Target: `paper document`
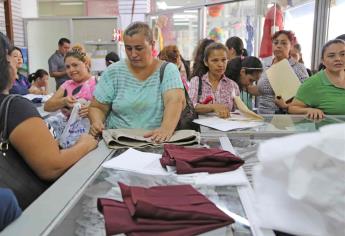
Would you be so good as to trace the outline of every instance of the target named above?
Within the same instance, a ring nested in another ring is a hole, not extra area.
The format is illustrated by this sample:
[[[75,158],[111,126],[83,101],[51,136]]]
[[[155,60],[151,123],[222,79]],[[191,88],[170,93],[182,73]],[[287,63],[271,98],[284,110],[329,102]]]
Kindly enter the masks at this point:
[[[248,108],[245,104],[241,99],[239,96],[234,96],[234,100],[237,107],[241,113],[241,114],[247,118],[255,120],[261,120],[265,119],[263,117],[248,109]]]
[[[161,165],[159,160],[162,156],[159,154],[151,153],[138,151],[134,149],[130,148],[128,150],[116,157],[110,160],[103,163],[102,166],[106,168],[113,168],[111,169],[130,171],[139,173],[157,175],[169,175],[172,173],[167,172]]]
[[[219,117],[213,117],[211,118],[200,119],[196,119],[192,122],[194,122],[198,124],[216,129],[222,131],[227,131],[239,129],[243,129],[250,128],[262,125],[263,123],[264,122],[248,121],[241,121],[231,120],[231,118],[229,118],[230,120],[218,118]]]
[[[273,65],[268,69],[266,71],[267,76],[271,86],[276,96],[280,96],[282,97],[284,101],[286,101],[290,99],[296,95],[298,89],[301,84],[301,83],[297,76],[290,65],[287,59],[285,59]]]

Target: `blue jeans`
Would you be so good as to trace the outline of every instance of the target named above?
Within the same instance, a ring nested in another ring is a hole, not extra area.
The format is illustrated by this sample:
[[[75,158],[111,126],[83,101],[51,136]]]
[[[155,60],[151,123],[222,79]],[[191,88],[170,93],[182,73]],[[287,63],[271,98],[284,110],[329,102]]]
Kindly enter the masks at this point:
[[[10,189],[0,188],[0,231],[1,231],[8,225],[13,221],[20,216],[21,212],[21,210],[19,206],[16,198],[12,191]]]

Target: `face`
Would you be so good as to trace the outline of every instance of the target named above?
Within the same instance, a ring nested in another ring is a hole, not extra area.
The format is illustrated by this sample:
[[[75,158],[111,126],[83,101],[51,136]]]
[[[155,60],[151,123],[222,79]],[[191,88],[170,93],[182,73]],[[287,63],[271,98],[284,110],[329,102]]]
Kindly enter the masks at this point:
[[[345,45],[340,43],[335,43],[337,44],[332,44],[325,50],[322,61],[323,61],[323,63],[329,71],[334,72],[339,72],[345,70]]]
[[[227,65],[227,53],[226,51],[221,49],[216,49],[218,50],[212,50],[209,55],[207,61],[205,61],[205,65],[209,68],[209,73],[211,73],[215,75],[220,77],[223,76],[224,73]]]
[[[48,75],[44,75],[44,76],[39,78],[36,80],[37,82],[38,87],[43,87],[47,85],[48,77]]]
[[[148,41],[143,33],[139,33],[131,36],[126,35],[125,37],[124,35],[124,40],[125,48],[128,59],[133,67],[141,67],[141,68],[145,67],[150,63],[152,62],[153,56],[152,57],[153,42],[148,42]]]
[[[19,50],[15,50],[9,55],[12,57],[14,64],[15,62],[15,66],[17,69],[21,68],[22,64],[23,64],[23,60],[21,52]]]
[[[248,87],[248,86],[253,84],[256,81],[258,81],[261,75],[261,72],[256,72],[251,74],[247,74],[245,73],[245,69],[241,69],[240,74],[240,82],[243,87]]]
[[[298,50],[296,50],[293,46],[290,51],[290,57],[294,59],[294,60],[298,62],[300,59],[300,57],[301,59],[300,54]]]
[[[72,57],[67,57],[65,60],[65,66],[67,74],[73,81],[77,82],[81,82],[86,81],[89,77],[89,73],[87,64],[76,58],[71,56]]]
[[[289,56],[289,53],[291,49],[291,43],[288,37],[284,34],[280,34],[277,38],[273,40],[273,44],[272,47],[274,56],[278,59],[282,59],[286,58],[286,60]]]
[[[70,44],[65,42],[64,44],[60,46],[59,44],[59,50],[61,54],[65,55],[70,49]]]

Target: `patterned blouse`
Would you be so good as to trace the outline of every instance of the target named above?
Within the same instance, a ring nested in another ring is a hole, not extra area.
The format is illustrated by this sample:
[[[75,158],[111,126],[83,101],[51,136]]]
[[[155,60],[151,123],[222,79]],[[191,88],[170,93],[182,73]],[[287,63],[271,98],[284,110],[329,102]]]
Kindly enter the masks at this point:
[[[259,93],[261,94],[258,98],[258,113],[261,114],[275,114],[278,110],[279,112],[279,108],[275,103],[275,95],[273,90],[269,82],[266,72],[264,72],[259,80],[257,85],[258,87]],[[295,61],[295,60],[290,58],[288,61],[297,76],[301,82],[302,83],[309,77],[306,69],[304,65]],[[267,67],[266,70],[268,69]]]
[[[193,103],[194,107],[198,104],[202,103],[207,97],[211,96],[213,99],[213,103],[224,104],[228,106],[230,111],[233,111],[235,107],[234,104],[234,99],[233,94],[239,97],[240,91],[238,85],[232,80],[231,80],[225,76],[221,79],[215,92],[213,93],[211,84],[208,77],[208,73],[207,73],[201,77],[202,82],[202,91],[199,102],[198,99],[199,77],[195,76],[196,77],[191,78],[190,84],[188,92],[191,99]]]

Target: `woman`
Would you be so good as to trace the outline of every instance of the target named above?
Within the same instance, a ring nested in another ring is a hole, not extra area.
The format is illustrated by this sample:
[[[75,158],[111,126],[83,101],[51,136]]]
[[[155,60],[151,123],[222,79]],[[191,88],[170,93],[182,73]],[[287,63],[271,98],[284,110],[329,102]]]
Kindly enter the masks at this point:
[[[47,95],[48,93],[48,79],[49,77],[48,72],[42,69],[38,69],[35,73],[33,73],[28,76],[28,80],[31,84],[30,90],[35,94]]]
[[[8,52],[8,53],[13,59],[16,63],[16,71],[17,71],[16,75],[16,79],[14,82],[12,87],[9,92],[11,93],[9,94],[16,94],[25,95],[29,93],[31,93],[34,91],[30,91],[30,83],[27,78],[18,72],[18,70],[22,67],[23,63],[23,58],[22,54],[21,49],[17,47],[12,47]]]
[[[229,51],[228,54],[228,60],[230,61],[235,58],[239,56],[242,56],[244,51],[244,47],[242,39],[238,37],[234,36],[235,37],[231,37],[228,39],[227,40],[225,44]]]
[[[91,75],[90,70],[90,58],[86,54],[83,48],[79,45],[73,46],[71,51],[67,52],[64,60],[67,74],[71,79],[64,82],[52,97],[45,103],[44,107],[44,111],[53,112],[63,108],[66,113],[66,109],[71,110],[76,102],[81,99],[88,101],[91,101],[95,87],[96,83],[95,77]],[[80,110],[79,115],[82,117],[87,117],[88,113],[88,105],[83,104]]]
[[[212,43],[216,42],[215,41],[210,39],[203,39],[201,41],[196,49],[196,52],[193,61],[193,67],[191,75],[191,78],[187,78],[190,80],[192,78],[196,76],[198,77],[202,77],[206,72],[204,62],[204,56],[205,48]]]
[[[178,68],[180,72],[181,78],[182,81],[185,88],[186,89],[188,90],[188,82],[187,78],[188,78],[190,73],[189,71],[189,67],[187,67],[183,60],[181,55],[176,45],[170,45],[169,46],[165,46],[162,51],[158,54],[159,59],[169,62],[174,63]]]
[[[96,136],[100,134],[105,127],[104,122],[106,119],[106,128],[140,128],[151,130],[144,137],[151,137],[152,141],[157,142],[163,142],[169,140],[173,134],[185,104],[183,85],[181,81],[179,72],[175,64],[170,63],[166,66],[162,83],[159,78],[161,61],[153,57],[152,52],[154,45],[152,31],[146,23],[140,22],[133,22],[124,32],[124,43],[127,56],[127,60],[122,60],[106,69],[96,87],[94,98],[91,103],[89,111],[89,115],[91,122],[91,126],[90,133]]]
[[[302,52],[301,45],[297,43],[291,48],[290,53],[290,57],[294,59],[295,59],[295,61],[300,63],[303,64],[304,64],[304,59],[303,61]],[[311,70],[307,68],[306,69],[308,73],[308,76],[311,76],[312,74]]]
[[[326,68],[311,77],[305,83],[301,85],[294,99],[288,109],[289,113],[296,114],[305,114],[312,119],[319,119],[323,118],[325,114],[338,115],[345,115],[345,41],[338,39],[329,41],[325,44],[322,50],[322,63]]]
[[[270,84],[266,73],[264,72],[258,82],[257,86],[249,86],[248,91],[253,95],[258,96],[258,112],[261,114],[267,114],[284,113],[288,106],[288,104],[281,98],[279,94],[275,95],[273,90]],[[274,57],[272,64],[273,65],[285,59],[288,59],[290,65],[302,84],[308,77],[308,74],[304,65],[295,61],[295,60],[289,57],[289,53],[295,42],[296,44],[294,34],[290,31],[281,30],[275,33],[272,38],[273,45],[272,45]]]
[[[40,195],[49,185],[53,181],[63,174],[69,168],[86,154],[97,146],[97,141],[90,135],[83,135],[79,140],[76,145],[69,149],[64,150],[60,150],[57,144],[43,120],[34,106],[29,100],[17,96],[10,104],[8,114],[7,124],[8,144],[8,149],[2,147],[0,154],[2,155],[6,154],[7,161],[10,163],[9,168],[1,170],[0,187],[10,188],[15,194],[21,207],[24,209]],[[6,39],[1,37],[0,52],[0,103],[8,97],[9,91],[16,79],[16,68],[12,68],[10,61],[11,57],[6,57],[6,52],[3,46]],[[2,112],[0,121],[1,134],[4,129],[4,113]]]
[[[227,67],[225,72],[225,76],[236,82],[241,92],[240,95],[242,100],[244,101],[248,108],[252,109],[252,96],[246,92],[249,85],[250,87],[254,82],[258,81],[261,75],[263,70],[263,66],[261,62],[258,58],[251,56],[243,58],[237,57],[232,60],[228,62]]]
[[[218,117],[225,118],[230,117],[230,111],[234,110],[234,102],[233,95],[239,96],[239,87],[235,82],[227,78],[224,74],[227,64],[227,49],[222,43],[213,43],[206,47],[204,55],[204,68],[201,70],[205,72],[201,78],[196,76],[192,78],[190,83],[189,94],[197,112],[200,114],[215,112]],[[200,80],[201,82],[201,91],[199,90],[200,86]]]

